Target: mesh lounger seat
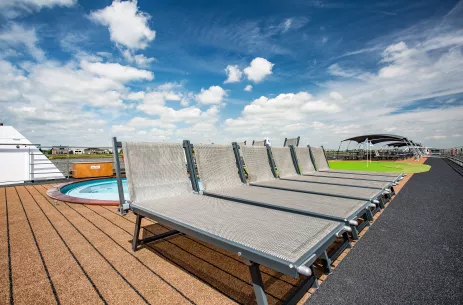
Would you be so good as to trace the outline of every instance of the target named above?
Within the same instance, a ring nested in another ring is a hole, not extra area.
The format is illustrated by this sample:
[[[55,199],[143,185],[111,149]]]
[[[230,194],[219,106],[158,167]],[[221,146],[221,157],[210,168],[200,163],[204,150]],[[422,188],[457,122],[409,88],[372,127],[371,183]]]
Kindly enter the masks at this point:
[[[333,170],[331,170],[327,161],[324,151],[323,147],[309,147],[311,153],[313,158],[313,161],[317,171],[324,176],[331,175],[334,177],[341,177],[361,179],[365,179],[381,181],[392,181],[394,182],[402,179],[404,175],[400,174],[386,173],[378,173],[362,171]]]
[[[394,174],[393,176],[383,176],[379,174],[377,175],[373,173],[369,174],[363,174],[367,172],[346,171],[338,172],[333,170],[323,171],[316,171],[313,162],[311,155],[311,150],[307,147],[295,147],[294,150],[298,163],[301,174],[305,176],[321,177],[326,178],[354,179],[357,181],[371,181],[387,183],[390,182],[394,182],[398,175]]]
[[[220,198],[238,201],[252,205],[267,206],[306,215],[310,215],[322,218],[343,221],[347,225],[352,226],[352,234],[354,239],[358,239],[358,232],[362,230],[369,222],[372,216],[370,209],[371,204],[369,201],[343,198],[335,198],[327,196],[256,187],[244,184],[239,174],[239,165],[232,145],[219,145],[201,144],[194,146],[196,162],[202,186],[203,194]],[[359,217],[364,221],[358,224]],[[330,257],[330,259],[335,259],[335,257]]]
[[[305,176],[302,176],[297,173],[296,168],[299,164],[299,161],[297,157],[297,153],[294,147],[272,147],[271,149],[273,158],[278,169],[278,174],[281,180],[303,181],[310,183],[314,183],[334,185],[352,186],[355,187],[390,190],[392,182],[362,180],[360,180],[337,178]],[[293,160],[292,152],[296,158]],[[306,149],[308,154],[308,150]]]
[[[139,245],[163,238],[178,233],[186,234],[239,255],[248,262],[257,302],[260,305],[268,304],[266,298],[259,269],[260,263],[285,274],[296,277],[302,274],[308,276],[301,287],[291,297],[298,297],[316,283],[312,265],[316,258],[325,254],[327,249],[336,239],[338,235],[345,234],[346,226],[341,222],[262,207],[249,205],[233,201],[194,194],[191,186],[195,187],[195,175],[188,176],[186,162],[190,173],[195,173],[194,165],[191,161],[191,151],[179,144],[123,142],[122,145],[129,192],[132,200],[126,202],[123,195],[119,161],[115,158],[116,170],[120,201],[120,211],[124,214],[129,210],[133,211],[137,216],[132,247],[135,251]],[[173,229],[169,232],[139,240],[139,234],[142,216],[150,218]],[[113,149],[117,150],[119,143],[114,137]]]
[[[383,207],[383,190],[334,185],[326,185],[307,183],[300,181],[293,181],[277,179],[272,171],[273,165],[270,165],[271,160],[267,154],[267,147],[241,147],[241,151],[248,173],[248,178],[250,185],[269,188],[324,195],[343,198],[366,200],[378,203],[378,206]]]

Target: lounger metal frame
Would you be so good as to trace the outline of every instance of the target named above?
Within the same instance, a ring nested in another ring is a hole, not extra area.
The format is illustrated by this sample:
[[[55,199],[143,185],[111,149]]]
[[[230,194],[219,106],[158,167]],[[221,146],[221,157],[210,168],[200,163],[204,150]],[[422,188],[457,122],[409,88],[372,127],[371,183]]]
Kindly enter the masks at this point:
[[[384,202],[380,201],[372,203],[368,199],[365,204],[353,213],[347,218],[342,218],[319,213],[284,207],[277,207],[274,205],[267,204],[263,202],[260,202],[227,196],[210,193],[205,191],[204,194],[219,198],[235,200],[241,202],[290,212],[310,216],[322,218],[330,220],[341,221],[351,228],[352,239],[357,241],[359,237],[358,234],[373,221],[373,216],[380,210],[382,205],[384,208]],[[240,172],[241,181],[245,184],[247,184],[246,177],[244,173],[244,168],[239,151],[239,145],[236,141],[232,143],[239,174]],[[258,185],[260,184],[249,183],[250,186],[253,186],[292,192],[299,192],[314,195],[319,195],[336,198],[344,198],[344,197],[331,195],[324,193],[318,193],[302,191],[284,188],[266,186]],[[271,151],[267,145],[267,151],[271,168],[275,168],[275,165]],[[359,225],[355,223],[359,219],[363,219]],[[357,198],[345,197],[346,199],[359,199]],[[273,170],[274,175],[276,176],[276,172]]]
[[[298,138],[290,138],[292,139],[285,138],[284,142],[283,147],[286,147],[286,145],[289,139],[290,140],[296,139],[296,147],[299,146],[300,138],[300,136],[296,137]]]
[[[393,186],[395,185],[395,182],[378,181],[370,179],[363,179],[347,178],[340,176],[332,176],[332,177],[316,175],[304,174],[301,173],[297,156],[294,146],[290,145],[289,148],[290,148],[292,160],[296,171],[299,175],[304,176],[308,176],[328,178],[335,178],[351,180],[358,181],[356,180],[365,181],[380,182],[384,182],[385,186],[383,187],[366,186],[346,184],[342,183],[330,182],[322,182],[314,181],[306,180],[308,181],[288,178],[279,178],[283,180],[294,181],[303,181],[309,183],[322,184],[344,186],[353,187],[383,190],[387,192],[384,194],[386,201],[390,200],[395,193]]]
[[[386,181],[384,180],[383,180],[373,179],[378,176],[385,176],[378,173],[367,173],[359,171],[359,172],[354,174],[358,175],[370,177],[374,178],[372,179],[364,178],[366,179],[355,178],[345,178],[341,176],[337,176],[335,177],[339,178],[358,180],[379,181]],[[316,171],[322,173],[326,172],[331,173],[337,173],[343,175],[342,171],[319,171],[319,170],[315,161],[314,154],[310,145],[306,145],[309,149],[310,154],[312,162]],[[389,177],[394,179],[391,181],[396,182],[401,180],[407,175],[405,174],[400,174],[393,178],[393,175]],[[329,169],[331,169],[323,146],[320,147],[322,148],[325,158],[325,159]],[[353,173],[349,173],[347,174],[351,174]]]
[[[245,204],[286,212],[325,219],[343,222],[347,226],[351,225],[349,221],[345,219],[337,217],[329,217],[323,214],[295,209],[269,204],[262,201],[257,201],[241,198],[219,194],[197,189],[201,194],[216,198],[228,200]],[[330,254],[327,253],[326,248],[324,252],[319,255],[323,263],[324,270],[327,274],[331,272],[331,262],[335,260],[340,255],[344,249],[350,247],[350,241],[347,231],[342,233],[343,242]],[[241,181],[246,185],[246,178],[244,172],[244,168],[241,161],[241,157],[239,153],[239,144],[233,141],[232,145],[239,176]],[[188,161],[189,163],[194,164],[194,159],[191,154]],[[357,231],[354,235],[358,238]],[[198,175],[195,171],[193,175]],[[191,149],[195,146],[191,145]],[[196,171],[195,167],[193,170]]]
[[[132,247],[133,251],[137,250],[139,245],[161,239],[180,233],[186,234],[225,250],[235,253],[246,260],[250,272],[256,300],[258,305],[268,305],[263,285],[261,274],[259,269],[259,265],[264,265],[279,272],[292,276],[297,277],[302,274],[307,276],[300,286],[290,295],[285,304],[296,304],[306,291],[311,287],[318,287],[318,283],[314,273],[313,264],[318,257],[326,258],[327,255],[326,250],[341,234],[344,238],[348,237],[344,226],[342,222],[329,234],[319,242],[309,251],[303,255],[293,264],[279,258],[251,248],[213,235],[207,232],[149,210],[125,200],[122,185],[122,178],[120,164],[117,152],[119,147],[122,147],[122,143],[117,141],[117,137],[113,137],[113,143],[114,159],[119,199],[119,210],[122,215],[126,215],[127,211],[131,210],[137,217],[135,225]],[[172,228],[173,230],[143,239],[139,240],[139,234],[141,227],[141,221],[144,216]],[[190,179],[193,190],[198,191],[198,186],[196,177],[196,170],[193,162],[191,145],[189,141],[184,141],[184,147],[187,158],[187,165],[190,172]],[[329,259],[325,259],[326,262],[330,263]],[[329,264],[324,268],[330,268]]]
[[[250,185],[268,188],[278,189],[297,192],[322,195],[333,197],[336,197],[349,199],[366,200],[378,205],[378,207],[382,209],[389,199],[384,196],[387,195],[383,192],[378,192],[378,194],[372,198],[368,198],[352,196],[346,196],[338,194],[332,194],[328,193],[311,191],[299,190],[288,188],[273,186],[269,186],[251,183]],[[280,178],[276,172],[276,166],[271,149],[271,147],[267,145],[267,150],[270,163],[272,170],[272,174],[273,172],[275,178]],[[304,181],[295,181],[303,183]],[[283,180],[288,180],[287,178]],[[353,186],[348,186],[351,187]]]

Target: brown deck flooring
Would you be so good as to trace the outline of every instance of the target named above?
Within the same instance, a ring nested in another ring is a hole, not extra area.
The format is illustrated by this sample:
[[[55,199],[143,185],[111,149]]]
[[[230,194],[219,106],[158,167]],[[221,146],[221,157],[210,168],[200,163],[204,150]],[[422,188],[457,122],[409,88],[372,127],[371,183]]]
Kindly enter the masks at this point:
[[[50,184],[0,188],[0,304],[192,304],[251,304],[255,302],[247,266],[235,255],[184,235],[176,235],[148,245],[136,252],[130,250],[135,217],[132,213],[123,218],[114,207],[91,206],[55,201],[45,194]],[[294,290],[302,279],[296,279],[262,267],[264,284],[270,304],[279,304]],[[144,218],[142,223],[144,236],[163,232],[169,229]],[[334,269],[350,250],[348,249],[333,263]],[[313,291],[309,290],[300,302],[301,305],[308,299]],[[326,278],[319,267],[318,272],[321,282]],[[410,174],[401,184],[408,180]]]

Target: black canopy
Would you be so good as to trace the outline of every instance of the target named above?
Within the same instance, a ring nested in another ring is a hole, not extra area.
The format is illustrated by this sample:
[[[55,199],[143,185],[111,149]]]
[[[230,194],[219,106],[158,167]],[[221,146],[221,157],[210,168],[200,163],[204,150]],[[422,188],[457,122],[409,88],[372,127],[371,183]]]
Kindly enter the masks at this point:
[[[407,146],[409,145],[405,142],[395,142],[387,144],[388,146],[393,147],[402,147]]]
[[[371,135],[366,135],[358,136],[346,139],[341,142],[350,141],[354,141],[358,143],[362,143],[363,142],[367,139],[372,143],[374,144],[384,142],[397,141],[401,141],[406,139],[405,137],[396,135],[386,134],[369,134]]]

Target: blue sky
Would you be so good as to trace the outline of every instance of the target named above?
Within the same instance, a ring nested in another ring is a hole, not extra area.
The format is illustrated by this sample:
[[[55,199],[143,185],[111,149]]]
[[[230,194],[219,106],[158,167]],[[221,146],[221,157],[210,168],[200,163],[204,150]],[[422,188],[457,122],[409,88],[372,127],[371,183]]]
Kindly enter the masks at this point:
[[[301,136],[302,144],[321,145],[335,148],[342,139],[364,133],[399,133],[426,145],[444,147],[463,144],[463,2],[453,1],[204,1],[156,1],[6,0],[0,5],[0,121],[16,127],[34,142],[46,144],[107,145],[112,134],[130,141],[178,141],[184,139],[205,143],[224,143],[270,137],[275,145],[282,144],[285,137]]]

